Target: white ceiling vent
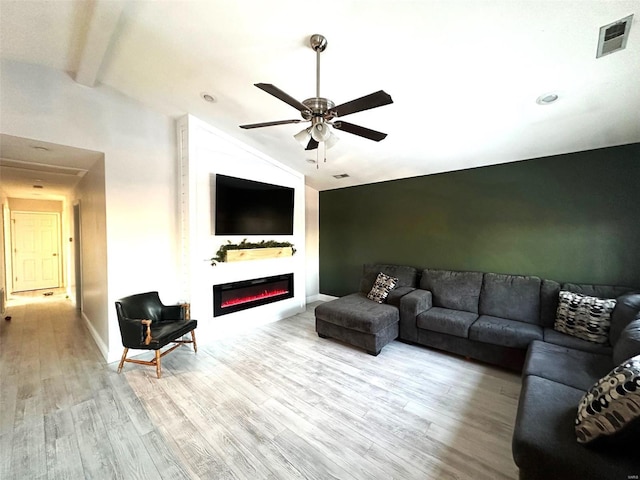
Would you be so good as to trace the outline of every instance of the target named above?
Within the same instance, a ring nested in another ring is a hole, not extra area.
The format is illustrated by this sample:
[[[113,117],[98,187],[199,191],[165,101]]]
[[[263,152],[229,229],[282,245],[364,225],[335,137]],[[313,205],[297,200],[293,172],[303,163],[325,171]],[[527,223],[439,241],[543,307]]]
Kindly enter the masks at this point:
[[[633,14],[620,20],[601,27],[600,29],[597,53],[596,58],[606,55],[625,48],[627,41],[632,21]]]

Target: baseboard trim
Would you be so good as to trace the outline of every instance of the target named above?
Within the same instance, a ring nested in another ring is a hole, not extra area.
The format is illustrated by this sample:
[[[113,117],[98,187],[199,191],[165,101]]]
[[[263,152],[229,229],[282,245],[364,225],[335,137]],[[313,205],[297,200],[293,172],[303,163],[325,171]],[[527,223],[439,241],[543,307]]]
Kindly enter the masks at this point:
[[[339,297],[323,294],[318,294],[317,297],[316,301],[323,301],[325,302],[334,300],[338,298],[340,298]]]
[[[108,353],[108,347],[95,329],[84,312],[81,312],[81,316],[84,321],[86,325],[98,348],[106,361],[109,362]]]

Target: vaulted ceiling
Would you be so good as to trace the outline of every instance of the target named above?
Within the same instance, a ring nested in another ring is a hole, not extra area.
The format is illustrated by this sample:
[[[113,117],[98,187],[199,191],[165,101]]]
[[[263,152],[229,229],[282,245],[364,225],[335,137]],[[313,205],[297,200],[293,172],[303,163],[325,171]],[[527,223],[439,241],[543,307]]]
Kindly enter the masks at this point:
[[[0,0],[0,53],[3,59],[39,64],[69,72],[75,80],[86,85],[104,84],[174,118],[190,113],[305,175],[307,184],[321,190],[605,147],[640,141],[640,1],[607,0],[555,1],[509,0],[464,1],[332,0],[313,2],[282,0],[130,1],[12,1]],[[338,104],[383,89],[392,96],[394,104],[350,115],[348,121],[389,134],[379,143],[338,131],[340,141],[328,151],[326,162],[314,151],[306,151],[293,137],[304,125],[282,125],[250,130],[239,129],[240,124],[300,118],[297,110],[252,85],[261,82],[273,84],[300,101],[315,96],[316,55],[307,42],[313,33],[324,34],[329,45],[321,57],[321,94]],[[595,57],[600,27],[635,13],[626,49],[599,58]],[[537,105],[536,98],[549,92],[559,96],[551,105]],[[215,98],[213,103],[202,99],[204,92]],[[336,180],[333,175],[344,173],[350,177]]]

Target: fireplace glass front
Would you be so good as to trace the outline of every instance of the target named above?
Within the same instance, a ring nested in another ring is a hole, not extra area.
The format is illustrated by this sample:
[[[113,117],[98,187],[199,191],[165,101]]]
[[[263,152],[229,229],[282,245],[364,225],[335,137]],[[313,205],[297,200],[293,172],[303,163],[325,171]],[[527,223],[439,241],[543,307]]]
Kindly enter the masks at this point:
[[[213,286],[213,296],[214,316],[219,316],[294,297],[293,286],[293,273],[285,274],[248,280],[216,285]]]

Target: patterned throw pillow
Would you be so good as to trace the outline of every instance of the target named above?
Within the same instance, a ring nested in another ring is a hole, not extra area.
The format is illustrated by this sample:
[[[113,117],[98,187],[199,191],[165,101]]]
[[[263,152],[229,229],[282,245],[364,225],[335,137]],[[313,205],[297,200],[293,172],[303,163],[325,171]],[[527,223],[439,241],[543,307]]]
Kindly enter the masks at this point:
[[[575,422],[575,430],[578,443],[588,443],[602,436],[608,436],[620,431],[636,420],[640,419],[640,356],[636,356],[622,363],[601,379],[582,397]]]
[[[396,285],[398,281],[398,278],[389,276],[381,272],[380,272],[377,277],[371,290],[366,297],[378,303],[384,303],[389,293]]]
[[[601,344],[607,343],[610,326],[610,316],[616,304],[616,299],[603,299],[566,291],[559,291],[559,300],[554,327],[555,330],[589,341]]]

